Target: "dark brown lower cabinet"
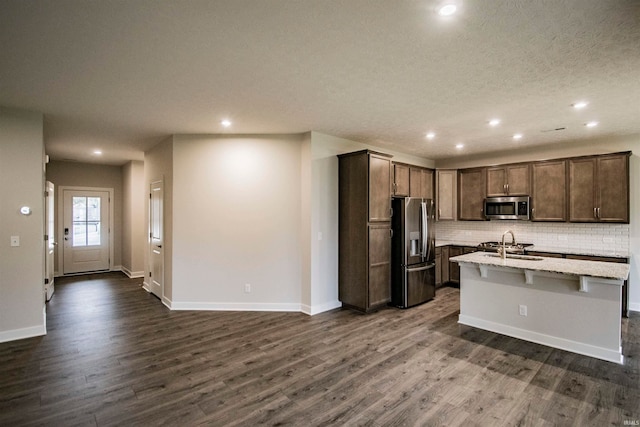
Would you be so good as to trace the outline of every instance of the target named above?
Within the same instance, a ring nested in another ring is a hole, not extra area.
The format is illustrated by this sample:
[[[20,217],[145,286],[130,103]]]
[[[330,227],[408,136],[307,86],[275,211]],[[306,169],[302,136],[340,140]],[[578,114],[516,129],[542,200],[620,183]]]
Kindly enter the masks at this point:
[[[457,262],[448,261],[449,273],[449,283],[460,284],[460,271],[459,266]],[[449,259],[459,255],[462,255],[463,251],[462,247],[455,246],[451,246],[449,249]]]
[[[390,302],[391,257],[390,224],[388,223],[369,225],[369,269],[368,274],[369,278],[368,293],[368,308],[375,308]]]
[[[442,248],[440,247],[436,247],[435,252],[435,284],[436,288],[441,287],[443,283],[442,280]]]

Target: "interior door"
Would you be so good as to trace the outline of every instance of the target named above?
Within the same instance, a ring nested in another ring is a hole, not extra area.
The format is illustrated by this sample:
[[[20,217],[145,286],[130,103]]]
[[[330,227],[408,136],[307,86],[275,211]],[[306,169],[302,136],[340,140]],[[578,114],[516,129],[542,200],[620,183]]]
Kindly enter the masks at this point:
[[[109,216],[110,208],[109,191],[63,190],[63,237],[64,241],[63,250],[63,274],[110,270],[110,259]]]
[[[157,181],[150,184],[150,255],[150,291],[160,298],[162,298],[163,290],[164,264],[163,233],[163,181]]]
[[[50,300],[54,292],[54,250],[57,243],[55,242],[54,227],[55,222],[54,219],[54,184],[48,181],[46,182],[45,203],[45,226],[46,230],[45,253],[45,297],[48,302]]]

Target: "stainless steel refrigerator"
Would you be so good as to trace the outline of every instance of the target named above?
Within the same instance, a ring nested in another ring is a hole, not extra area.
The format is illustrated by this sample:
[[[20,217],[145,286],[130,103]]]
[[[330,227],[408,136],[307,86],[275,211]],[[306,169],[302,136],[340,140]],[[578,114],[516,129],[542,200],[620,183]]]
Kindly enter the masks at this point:
[[[411,307],[433,299],[435,295],[435,259],[434,204],[432,199],[426,199],[411,197],[404,198],[393,198],[392,203],[393,210],[392,223],[392,281],[391,285],[392,305],[403,308]]]

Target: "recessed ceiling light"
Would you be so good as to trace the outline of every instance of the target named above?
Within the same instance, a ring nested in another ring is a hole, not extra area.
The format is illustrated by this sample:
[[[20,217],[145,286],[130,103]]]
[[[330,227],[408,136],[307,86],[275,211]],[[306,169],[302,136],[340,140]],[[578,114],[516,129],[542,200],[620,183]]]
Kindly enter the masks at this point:
[[[102,151],[100,150],[95,150],[94,149],[93,154],[98,155],[102,155]]]
[[[492,119],[489,121],[489,125],[494,127],[500,124],[501,121],[498,119]]]
[[[572,103],[572,107],[576,109],[580,109],[585,108],[588,104],[588,103],[584,101],[579,101],[581,102],[577,102],[573,104]]]
[[[435,138],[435,133],[433,132],[428,132],[426,135],[427,140],[428,139],[432,139]]]
[[[221,123],[223,127],[228,127],[232,125],[230,124],[232,124],[230,120],[226,119],[224,120],[222,120]]]
[[[518,140],[522,139],[523,135],[519,133],[515,134],[514,133],[513,138],[514,140]]]
[[[459,143],[455,145],[456,149],[462,149],[464,146],[464,144],[460,143]]]
[[[457,6],[453,4],[445,4],[438,10],[438,14],[441,16],[450,16],[454,14],[457,10]]]
[[[598,122],[596,121],[592,121],[587,123],[584,125],[587,127],[594,127],[598,125]]]

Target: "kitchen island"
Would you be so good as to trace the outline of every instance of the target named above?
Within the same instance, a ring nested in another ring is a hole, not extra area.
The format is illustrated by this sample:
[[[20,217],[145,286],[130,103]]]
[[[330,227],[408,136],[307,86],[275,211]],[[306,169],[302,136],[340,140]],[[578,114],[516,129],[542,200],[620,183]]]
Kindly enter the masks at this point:
[[[449,259],[460,264],[460,308],[459,323],[617,363],[623,363],[621,344],[621,322],[622,286],[629,273],[629,264],[540,257],[509,255],[504,259],[494,253],[474,252]]]

